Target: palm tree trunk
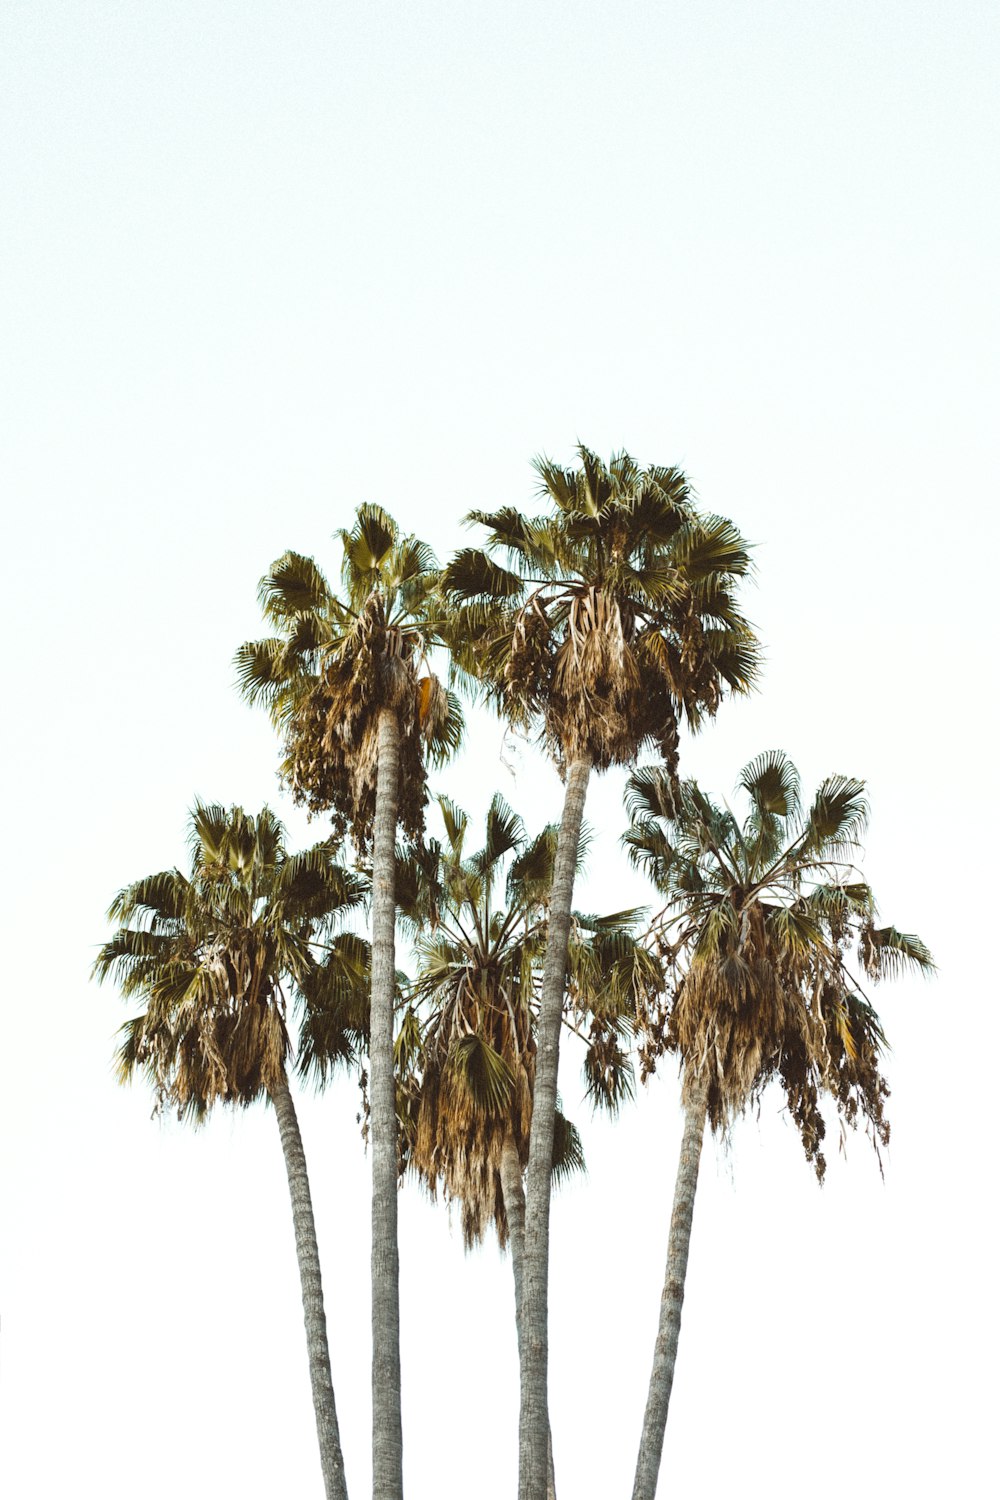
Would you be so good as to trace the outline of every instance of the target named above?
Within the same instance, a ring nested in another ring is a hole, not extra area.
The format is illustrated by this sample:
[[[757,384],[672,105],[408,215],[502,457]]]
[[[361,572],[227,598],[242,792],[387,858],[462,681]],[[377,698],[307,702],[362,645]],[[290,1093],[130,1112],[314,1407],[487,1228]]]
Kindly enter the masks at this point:
[[[519,1500],[546,1500],[546,1457],[550,1432],[547,1396],[549,1219],[560,1032],[564,1000],[574,878],[577,864],[581,823],[592,761],[586,757],[573,761],[568,768],[562,820],[560,824],[549,909],[549,924],[540,1005],[533,1107],[527,1173],[521,1345],[520,1349]]]
[[[508,1228],[514,1281],[516,1327],[519,1353],[522,1341],[523,1269],[525,1218],[525,1204],[521,1164],[513,1136],[508,1133],[503,1143],[500,1162],[501,1185]]]
[[[513,1136],[508,1133],[502,1146],[500,1166],[501,1184],[507,1221],[515,1290],[515,1314],[519,1356],[522,1344],[523,1267],[525,1223],[525,1200],[520,1159]],[[556,1500],[551,1434],[550,1430],[547,1447],[547,1500]]]
[[[347,1500],[347,1490],[332,1380],[317,1240],[304,1150],[294,1105],[286,1080],[269,1092],[278,1123],[289,1186],[302,1296],[312,1392],[326,1500]]]
[[[372,957],[370,1039],[371,1134],[373,1161],[372,1217],[372,1304],[373,1500],[403,1500],[398,1239],[397,1228],[397,1130],[393,1052],[395,977],[395,847],[399,792],[399,726],[395,711],[381,710],[378,723],[378,751],[372,880]]]
[[[632,1500],[654,1500],[657,1484],[677,1352],[695,1197],[706,1118],[706,1087],[695,1082],[688,1100],[675,1188],[669,1236],[667,1262],[653,1362],[633,1490]]]

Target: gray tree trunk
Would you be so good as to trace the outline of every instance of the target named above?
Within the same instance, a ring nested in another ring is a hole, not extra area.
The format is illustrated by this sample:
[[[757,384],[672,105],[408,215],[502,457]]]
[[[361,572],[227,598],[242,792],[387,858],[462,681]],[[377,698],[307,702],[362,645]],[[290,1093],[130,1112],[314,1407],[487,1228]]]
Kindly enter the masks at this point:
[[[399,725],[394,711],[382,710],[378,721],[378,754],[372,876],[372,951],[370,1048],[371,1137],[373,1164],[372,1213],[372,1300],[373,1500],[403,1500],[398,1236],[397,1231],[397,1129],[393,1051],[395,980],[395,851],[399,790]]]
[[[502,1146],[500,1166],[503,1198],[508,1227],[514,1283],[516,1328],[519,1353],[522,1341],[523,1270],[525,1219],[525,1201],[520,1160],[513,1136],[508,1134]]]
[[[657,1484],[677,1352],[694,1206],[706,1117],[706,1091],[704,1085],[694,1084],[688,1099],[674,1194],[665,1278],[661,1299],[659,1322],[633,1490],[632,1500],[654,1500]]]
[[[304,1150],[293,1101],[286,1081],[272,1090],[270,1095],[278,1123],[290,1193],[305,1324],[312,1392],[326,1500],[347,1500],[345,1473],[333,1389],[318,1249]]]
[[[501,1154],[501,1184],[507,1220],[514,1282],[516,1325],[519,1357],[522,1344],[522,1317],[525,1214],[525,1200],[520,1160],[513,1136],[509,1134],[504,1141]],[[548,1442],[547,1471],[547,1500],[556,1500],[553,1454],[550,1430]]]
[[[562,819],[560,823],[549,909],[549,924],[540,1005],[533,1108],[527,1173],[521,1345],[520,1349],[519,1500],[546,1500],[547,1453],[550,1430],[547,1398],[549,1221],[560,1032],[564,999],[573,892],[582,818],[592,761],[583,757],[568,766]]]

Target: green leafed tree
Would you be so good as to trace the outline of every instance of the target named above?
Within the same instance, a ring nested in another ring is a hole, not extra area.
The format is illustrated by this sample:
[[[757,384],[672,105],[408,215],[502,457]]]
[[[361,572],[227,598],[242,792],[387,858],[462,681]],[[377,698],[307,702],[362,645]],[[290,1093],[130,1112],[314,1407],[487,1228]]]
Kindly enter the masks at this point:
[[[108,913],[119,929],[100,951],[94,968],[98,979],[113,978],[125,999],[142,1007],[125,1025],[117,1062],[122,1083],[139,1073],[153,1085],[159,1105],[199,1122],[219,1103],[242,1108],[265,1098],[273,1105],[280,1135],[292,1205],[316,1424],[327,1500],[346,1500],[346,1485],[330,1365],[319,1258],[304,1151],[287,1073],[295,1054],[289,1012],[298,1006],[303,1037],[302,1066],[352,1060],[367,1031],[369,950],[366,942],[337,928],[367,897],[367,882],[337,864],[335,844],[327,840],[300,854],[287,853],[282,825],[266,807],[256,818],[236,808],[197,804],[190,822],[191,869],[187,876],[175,868],[148,876],[120,890]]]
[[[400,859],[399,905],[413,927],[418,970],[398,1051],[405,1162],[431,1191],[459,1204],[465,1245],[473,1247],[494,1227],[501,1246],[509,1245],[513,1268],[517,1333],[521,1345],[525,1209],[523,1175],[528,1160],[535,1071],[537,1014],[557,830],[551,826],[529,841],[520,817],[497,795],[487,810],[484,846],[468,850],[468,816],[441,797],[444,841],[433,840]],[[565,995],[565,1021],[587,1041],[585,1069],[590,1097],[613,1111],[633,1090],[629,1056],[632,1022],[643,997],[659,990],[660,962],[631,936],[637,913],[623,912],[597,918],[574,914]],[[583,1165],[578,1132],[557,1107],[552,1164],[556,1178]],[[550,1445],[548,1489],[555,1494]]]
[[[627,784],[631,825],[624,842],[634,863],[647,872],[666,901],[653,932],[671,981],[660,1004],[641,1015],[643,1071],[649,1073],[664,1050],[679,1056],[682,1068],[685,1124],[673,1204],[665,1282],[632,1500],[654,1500],[676,1357],[696,1186],[705,1124],[721,1134],[775,1081],[820,1181],[825,1173],[823,1097],[830,1099],[846,1125],[864,1126],[877,1152],[889,1139],[884,1109],[888,1091],[881,1069],[884,1033],[863,983],[897,975],[908,967],[929,973],[934,964],[921,939],[878,923],[874,896],[858,871],[859,845],[869,814],[862,781],[835,775],[822,782],[808,810],[801,806],[797,769],[782,752],[767,752],[745,766],[738,783],[750,806],[742,823],[727,806],[716,805],[690,780],[678,786],[667,768],[653,767],[637,771]]]
[[[370,852],[372,873],[372,936],[370,1073],[372,1168],[373,1471],[375,1500],[402,1500],[402,1446],[397,1209],[397,1144],[393,1068],[393,1034],[395,983],[395,846],[398,829],[419,836],[426,799],[426,758],[443,759],[457,746],[463,727],[458,703],[429,668],[428,655],[438,640],[435,561],[429,549],[414,537],[402,535],[392,518],[376,505],[361,506],[352,529],[342,529],[342,591],[336,595],[313,560],[291,551],[278,560],[259,588],[264,615],[276,634],[241,646],[235,662],[245,697],[266,704],[284,740],[283,774],[295,797],[315,812],[329,812],[339,833],[349,828],[359,850]]]
[[[445,569],[441,583],[450,608],[449,637],[457,667],[475,679],[514,726],[540,730],[565,779],[566,791],[553,874],[539,1021],[534,1101],[527,1177],[518,1500],[544,1500],[547,1421],[549,1207],[556,1110],[559,1038],[570,937],[573,884],[587,784],[591,771],[633,762],[643,745],[654,745],[675,774],[680,722],[694,729],[714,715],[726,691],[747,692],[754,682],[759,657],[755,638],[736,601],[736,588],[750,568],[747,546],[732,522],[699,512],[680,469],[656,466],[643,469],[625,452],[605,462],[581,445],[576,468],[564,469],[545,458],[536,463],[545,510],[529,517],[510,507],[469,515],[488,531],[485,550],[465,549]]]

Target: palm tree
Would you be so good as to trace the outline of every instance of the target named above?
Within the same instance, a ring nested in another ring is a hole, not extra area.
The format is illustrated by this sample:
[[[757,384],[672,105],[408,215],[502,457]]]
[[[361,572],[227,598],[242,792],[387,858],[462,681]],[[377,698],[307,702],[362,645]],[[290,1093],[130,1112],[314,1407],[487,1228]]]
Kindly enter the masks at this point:
[[[337,832],[349,827],[360,850],[371,852],[373,889],[370,1060],[372,1167],[373,1476],[375,1500],[402,1500],[402,1437],[399,1338],[399,1273],[397,1219],[397,1148],[392,1049],[395,987],[395,844],[398,827],[419,836],[426,797],[425,749],[440,759],[456,747],[462,731],[458,704],[428,668],[426,655],[438,638],[430,607],[436,578],[434,557],[421,541],[400,534],[394,521],[376,505],[360,507],[352,530],[341,530],[343,598],[336,597],[313,560],[290,551],[277,561],[259,589],[263,611],[278,635],[241,646],[236,659],[241,688],[248,700],[265,702],[284,737],[283,773],[295,796],[314,812],[330,811]]]
[[[125,998],[140,1001],[144,1009],[126,1024],[117,1062],[122,1083],[142,1072],[155,1088],[159,1106],[175,1106],[179,1116],[202,1121],[217,1102],[246,1107],[263,1097],[274,1105],[287,1172],[299,1267],[313,1398],[327,1500],[346,1500],[347,1493],[330,1366],[319,1259],[305,1157],[287,1074],[293,1049],[289,1031],[289,1004],[299,1002],[310,1034],[310,1057],[350,1059],[364,1035],[368,946],[350,934],[333,932],[339,918],[365,900],[367,883],[337,865],[331,840],[294,856],[285,851],[283,827],[267,808],[254,818],[238,808],[196,804],[191,817],[191,874],[174,869],[145,877],[119,891],[108,913],[119,929],[101,949],[94,967],[100,981],[112,975]]]
[[[647,871],[667,902],[654,927],[656,945],[673,975],[672,997],[641,1017],[643,1073],[649,1074],[664,1049],[676,1053],[682,1062],[685,1124],[676,1184],[658,1331],[632,1500],[654,1500],[674,1371],[695,1194],[705,1123],[721,1133],[777,1079],[818,1179],[824,1176],[822,1095],[830,1096],[843,1122],[854,1127],[863,1122],[877,1153],[890,1134],[884,1111],[888,1090],[879,1065],[885,1040],[878,1017],[850,965],[874,982],[910,966],[928,973],[934,964],[920,938],[877,923],[876,903],[856,864],[868,813],[862,781],[835,775],[822,782],[807,813],[802,813],[797,769],[782,752],[767,752],[746,765],[738,781],[751,806],[742,826],[728,807],[714,805],[690,780],[677,789],[665,768],[644,768],[629,779],[627,798],[633,824],[624,838],[632,860]]]
[[[521,1345],[525,1214],[523,1171],[528,1159],[536,1053],[535,1030],[549,891],[558,831],[550,826],[529,842],[521,818],[497,794],[487,811],[484,847],[467,854],[468,817],[446,798],[438,798],[444,826],[444,845],[434,840],[400,860],[399,906],[413,925],[419,969],[398,1051],[405,1162],[435,1195],[440,1184],[446,1199],[459,1202],[466,1247],[480,1243],[492,1224],[502,1248],[509,1244],[513,1268],[517,1335]],[[570,945],[565,1020],[579,1034],[588,1025],[585,1069],[590,1097],[613,1111],[632,1092],[632,1068],[623,1042],[641,997],[660,989],[660,962],[630,935],[637,912],[623,912],[599,918],[575,915]],[[552,1166],[556,1178],[583,1166],[582,1148],[576,1128],[557,1110]],[[555,1494],[550,1442],[548,1491]]]
[[[512,723],[526,729],[540,719],[543,739],[565,777],[566,791],[553,877],[538,1033],[538,1051],[526,1194],[525,1286],[521,1384],[519,1500],[544,1500],[547,1411],[548,1226],[559,1042],[577,848],[589,773],[633,761],[644,744],[652,743],[675,771],[680,718],[694,730],[717,711],[724,690],[749,691],[757,669],[757,642],[735,602],[735,586],[750,568],[746,544],[730,521],[697,512],[685,477],[677,468],[641,468],[624,452],[606,464],[581,445],[578,469],[563,469],[546,459],[535,462],[542,494],[551,507],[546,514],[527,518],[511,507],[469,516],[489,530],[486,549],[459,552],[442,576],[442,587],[451,604],[450,642],[458,669],[477,679]]]

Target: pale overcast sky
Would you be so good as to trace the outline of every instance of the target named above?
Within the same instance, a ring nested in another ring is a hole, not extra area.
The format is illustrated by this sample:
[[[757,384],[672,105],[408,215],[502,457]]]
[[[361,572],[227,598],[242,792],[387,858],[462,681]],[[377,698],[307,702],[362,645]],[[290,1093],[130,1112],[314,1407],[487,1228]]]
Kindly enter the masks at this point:
[[[663,0],[662,4],[359,0],[4,0],[0,8],[0,412],[8,692],[0,1136],[0,1488],[14,1500],[98,1491],[108,1499],[321,1493],[289,1210],[275,1123],[266,1111],[218,1119],[201,1133],[150,1120],[150,1098],[115,1086],[110,1063],[123,1006],[87,981],[111,895],[126,881],[184,858],[185,812],[195,794],[254,807],[279,800],[271,731],[233,693],[233,648],[260,630],[255,583],[286,546],[337,565],[331,534],[362,500],[377,500],[447,555],[469,507],[533,503],[532,454],[571,460],[575,442],[687,468],[705,507],[731,516],[757,545],[757,580],[746,601],[769,651],[762,693],[683,746],[684,766],[720,796],[759,749],[786,748],[810,785],[832,770],[868,777],[873,810],[867,869],[888,919],[927,938],[941,975],[883,989],[893,1132],[884,1185],[865,1141],[852,1139],[819,1190],[775,1098],[704,1158],[662,1494],[767,1496],[985,1495],[993,1473],[996,1326],[993,1119],[997,983],[986,948],[995,875],[995,559],[1000,15],[980,0]],[[662,1276],[681,1113],[670,1067],[613,1131],[590,1118],[571,1050],[562,1093],[585,1138],[590,1176],[560,1194],[553,1213],[552,1412],[560,1496],[585,1500],[630,1494]],[[492,1245],[467,1258],[445,1214],[408,1185],[402,1199],[404,1430],[408,1500],[514,1494],[517,1398],[510,1268]],[[352,1496],[369,1491],[368,1168],[354,1122],[356,1092],[349,1083],[302,1109],[321,1239],[337,1398]],[[441,784],[478,813],[498,785],[536,827],[559,805],[557,778],[526,748],[510,776],[491,728]],[[621,777],[596,784],[587,815],[597,835],[579,905],[593,911],[640,890],[618,852]]]

